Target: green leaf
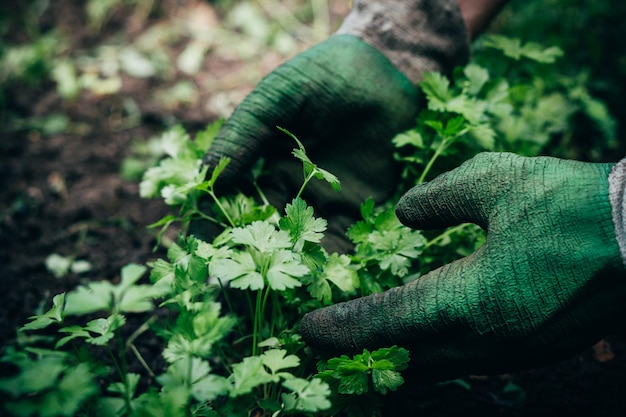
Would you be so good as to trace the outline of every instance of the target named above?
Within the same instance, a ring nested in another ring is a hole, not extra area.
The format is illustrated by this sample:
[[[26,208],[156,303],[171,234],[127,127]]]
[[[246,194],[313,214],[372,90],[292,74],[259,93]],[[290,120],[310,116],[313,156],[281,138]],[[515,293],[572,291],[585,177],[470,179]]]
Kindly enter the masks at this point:
[[[236,194],[238,195],[221,197],[219,199],[221,206],[225,213],[218,210],[217,205],[213,206],[213,210],[218,218],[226,214],[238,226],[244,226],[252,223],[258,220],[270,220],[277,212],[276,208],[270,205],[259,206],[253,198],[244,196],[243,194]]]
[[[317,178],[327,181],[335,191],[339,191],[341,188],[340,182],[336,176],[329,172],[319,167],[310,160],[302,143],[297,138],[297,137],[287,130],[281,127],[276,127],[291,137],[298,144],[298,149],[293,149],[292,154],[303,163],[303,170],[305,179],[312,175]]]
[[[367,241],[357,247],[357,253],[365,259],[372,259],[378,261],[382,270],[389,270],[394,275],[401,277],[406,275],[413,260],[419,256],[426,241],[422,234],[418,231],[399,225],[394,228],[386,228],[381,227],[382,230],[375,230],[368,235]]]
[[[167,345],[163,352],[163,356],[168,362],[172,363],[190,356],[207,357],[212,357],[214,345],[226,337],[237,323],[237,317],[221,314],[222,304],[214,300],[217,294],[207,293],[207,287],[198,287],[179,293],[175,298],[169,299],[167,303],[179,306],[177,326],[170,333]]]
[[[388,348],[381,348],[371,353],[364,349],[362,354],[355,355],[352,359],[345,355],[337,358],[331,358],[326,363],[325,369],[318,375],[325,379],[333,379],[339,382],[338,392],[344,394],[363,394],[369,391],[369,378],[371,373],[372,382],[375,390],[385,395],[389,390],[396,390],[404,381],[398,371],[406,369],[409,358],[407,350],[396,346]]]
[[[468,93],[475,96],[481,91],[490,78],[488,70],[475,64],[469,64],[464,68],[463,72],[467,80],[466,86]]]
[[[362,372],[354,372],[350,373],[346,372],[341,376],[338,388],[338,392],[341,394],[350,394],[359,395],[368,392],[369,388],[368,375],[366,370]]]
[[[424,91],[428,100],[428,108],[433,110],[440,111],[446,110],[446,105],[452,99],[452,94],[449,88],[450,86],[450,81],[442,74],[435,72],[424,72],[422,81],[419,83],[419,87]]]
[[[195,137],[194,142],[197,148],[204,154],[209,148],[217,134],[223,125],[225,120],[222,117],[208,124],[205,129],[197,133]]]
[[[327,220],[319,218],[317,220],[313,215],[314,211],[312,207],[308,206],[305,201],[300,198],[295,198],[291,204],[286,204],[285,212],[285,216],[281,218],[279,224],[281,228],[289,233],[294,244],[294,251],[299,252],[302,250],[305,241],[319,243],[324,236],[323,232],[327,229]]]
[[[209,188],[213,188],[219,176],[227,166],[230,162],[231,159],[227,157],[221,157],[217,165],[212,170],[210,179],[208,180],[208,184]]]
[[[70,341],[77,338],[84,338],[87,342],[95,345],[104,346],[115,336],[115,331],[125,324],[126,320],[124,316],[120,314],[114,314],[106,318],[101,318],[90,321],[83,327],[77,325],[65,327],[60,329],[59,332],[64,333],[69,333],[69,335],[59,340],[54,348],[58,348]],[[94,332],[97,336],[91,336]]]
[[[53,307],[49,311],[42,315],[32,316],[28,319],[33,320],[29,323],[28,323],[20,328],[22,330],[35,330],[42,329],[53,323],[59,323],[63,321],[63,310],[65,298],[65,293],[57,294],[53,299]]]
[[[396,391],[398,387],[404,383],[404,379],[399,372],[394,371],[390,370],[382,370],[374,369],[372,372],[372,379],[375,390],[383,394],[387,394],[388,390]]]
[[[80,286],[66,295],[66,306],[64,312],[68,315],[78,315],[91,313],[104,310],[109,311],[113,306],[113,285],[107,281],[94,281],[85,286]]]
[[[85,362],[74,366],[69,365],[66,361],[66,357],[53,353],[45,354],[38,359],[34,360],[23,354],[16,357],[13,363],[19,367],[19,374],[9,378],[0,379],[0,389],[10,394],[15,401],[7,401],[3,406],[13,415],[29,416],[35,414],[42,417],[65,416],[69,417],[75,415],[82,404],[98,390],[94,380],[94,376]]]
[[[332,303],[332,290],[330,283],[334,284],[343,294],[349,294],[359,287],[360,283],[357,271],[351,264],[350,258],[346,255],[340,255],[334,252],[329,258],[325,266],[322,274],[316,275],[312,278],[307,288],[312,297],[316,298],[324,304],[328,305]]]
[[[491,128],[489,124],[480,124],[471,127],[470,133],[479,145],[481,147],[487,150],[495,150],[495,144],[496,132]]]
[[[516,38],[510,38],[506,36],[500,35],[489,35],[484,37],[483,41],[485,47],[489,47],[497,49],[503,52],[505,56],[518,60],[520,59],[522,50],[521,43],[520,39]]]
[[[117,304],[118,309],[122,312],[137,313],[151,311],[154,307],[154,303],[153,301],[157,293],[152,286],[145,285],[131,287],[126,290]]]
[[[308,283],[307,290],[313,298],[317,299],[325,305],[330,305],[332,302],[332,290],[328,280],[323,277],[316,274],[311,277],[311,279]]]
[[[351,266],[350,259],[347,255],[334,253],[330,257],[325,267],[323,277],[334,284],[344,293],[350,293],[359,287],[358,275],[355,269]]]
[[[71,265],[73,261],[72,257],[66,257],[55,253],[47,256],[45,260],[45,265],[47,270],[53,274],[56,278],[60,278],[64,276],[69,272]]]
[[[369,369],[368,365],[369,357],[369,352],[365,349],[363,354],[357,355],[352,359],[346,355],[336,358],[329,359],[326,365],[326,369],[321,374],[322,377],[328,377],[333,378],[339,381],[338,390],[339,394],[363,394],[369,390]]]
[[[25,394],[31,394],[40,392],[55,386],[59,377],[69,368],[63,356],[57,355],[44,355],[38,360],[33,360],[24,353],[21,353],[10,361],[20,369],[19,375],[0,379],[0,390],[5,391],[15,398]],[[47,376],[42,379],[42,375]]]
[[[205,179],[208,168],[202,165],[202,158],[204,151],[199,150],[181,126],[177,126],[162,134],[160,141],[161,146],[168,157],[161,160],[157,165],[146,170],[139,185],[141,197],[147,198],[162,197],[168,205],[185,205],[191,197],[192,192],[206,183]]]
[[[277,250],[272,255],[270,259],[269,268],[267,272],[267,281],[271,289],[279,291],[283,291],[288,288],[296,288],[303,284],[295,278],[301,277],[307,274],[309,270],[292,251],[284,250]]]
[[[371,357],[375,364],[384,360],[391,362],[393,365],[395,370],[403,370],[407,368],[409,360],[409,352],[407,349],[396,346],[394,346],[387,348],[381,348],[376,350],[371,353]],[[377,365],[372,365],[375,367]]]
[[[218,259],[210,263],[211,276],[218,278],[224,283],[229,282],[232,287],[244,290],[249,289],[254,291],[264,288],[264,283],[263,276],[257,270],[257,266],[249,252],[235,252],[230,258]]]
[[[120,382],[112,383],[108,386],[107,391],[120,394],[124,397],[131,399],[134,397],[136,391],[137,385],[140,379],[140,375],[133,373],[126,373],[126,382]]]
[[[190,141],[189,136],[182,125],[177,125],[161,134],[160,139],[159,137],[160,146],[167,155],[174,158],[188,156],[187,145]]]
[[[286,231],[278,230],[272,225],[265,221],[256,221],[242,228],[240,227],[232,229],[231,233],[233,238],[233,242],[246,245],[254,248],[263,253],[269,253],[276,249],[285,249],[291,247],[291,241],[289,235]]]
[[[244,358],[242,362],[233,365],[232,368],[233,372],[229,379],[232,384],[230,394],[233,398],[248,393],[257,386],[271,382],[277,382],[277,377],[271,375],[265,370],[262,358],[258,356]]]
[[[118,287],[119,291],[123,292],[127,288],[134,284],[143,276],[147,269],[145,266],[133,263],[131,263],[122,267],[121,272],[121,282]]]
[[[283,381],[283,387],[292,391],[292,393],[282,393],[282,399],[285,406],[285,412],[297,411],[314,413],[329,409],[332,405],[329,399],[331,392],[329,385],[318,378],[314,378],[309,381],[299,378],[292,378]]]
[[[99,311],[122,312],[131,312],[136,313],[149,311],[154,308],[153,299],[163,293],[162,289],[147,285],[139,285],[135,284],[147,270],[145,266],[134,264],[128,264],[121,269],[121,279],[119,285],[114,285],[107,281],[96,281],[79,287],[67,294],[64,314],[75,315],[87,314]],[[159,263],[159,267],[163,267],[163,263]]]
[[[554,63],[557,59],[563,56],[563,51],[559,48],[554,46],[547,48],[540,44],[534,43],[527,43],[522,47],[522,52],[523,56],[541,63]]]
[[[424,139],[421,133],[417,129],[413,129],[401,133],[395,136],[392,140],[395,146],[399,148],[405,146],[410,145],[418,149],[422,149],[424,146]]]
[[[270,369],[272,375],[277,375],[279,370],[296,367],[300,365],[300,359],[295,355],[287,355],[287,351],[283,349],[269,349],[261,356],[263,364]]]
[[[322,168],[316,167],[314,176],[318,179],[322,179],[329,183],[334,191],[340,191],[341,187],[339,179],[335,175],[328,171]]]
[[[563,51],[557,47],[552,47],[546,48],[539,44],[531,42],[523,45],[519,38],[511,38],[501,35],[489,35],[484,38],[484,46],[494,48],[502,51],[505,56],[518,60],[524,57],[542,63],[553,63],[559,57],[563,56]]]
[[[162,384],[165,392],[170,393],[176,393],[180,388],[191,387],[190,393],[197,401],[213,401],[219,396],[227,393],[229,389],[229,384],[226,378],[217,375],[211,374],[211,366],[208,362],[195,357],[190,358],[188,357],[179,360],[170,365],[165,373],[157,377],[157,381]]]

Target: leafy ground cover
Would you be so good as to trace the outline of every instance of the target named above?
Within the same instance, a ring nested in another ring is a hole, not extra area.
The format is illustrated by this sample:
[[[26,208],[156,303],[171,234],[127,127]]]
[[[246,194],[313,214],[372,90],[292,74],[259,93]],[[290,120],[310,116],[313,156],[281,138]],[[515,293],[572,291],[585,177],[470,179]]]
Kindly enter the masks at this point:
[[[282,37],[270,21],[295,26],[300,37],[312,42],[323,35],[331,22],[311,8],[302,15],[269,16],[261,1],[238,9],[232,5],[197,2],[57,2],[53,5],[39,1],[6,12],[26,23],[26,31],[17,30],[5,21],[5,32],[3,81],[11,87],[3,90],[2,190],[1,258],[3,354],[16,336],[15,330],[34,314],[41,317],[30,324],[31,331],[55,321],[62,313],[51,301],[56,294],[65,293],[77,313],[88,315],[115,299],[108,319],[69,323],[59,347],[84,339],[94,346],[105,346],[114,328],[142,329],[147,318],[126,313],[146,310],[146,264],[175,262],[183,252],[206,257],[207,248],[192,241],[177,242],[174,228],[161,237],[171,249],[155,246],[160,236],[145,227],[172,212],[163,201],[141,198],[137,175],[154,163],[161,152],[153,146],[165,131],[203,132],[208,121],[225,115],[270,67],[305,45]],[[553,72],[536,61],[556,59],[557,51],[495,37],[482,46],[486,52],[476,64],[465,69],[454,86],[434,75],[424,87],[432,106],[416,129],[396,138],[401,157],[407,162],[407,179],[421,176],[426,166],[435,174],[476,148],[471,142],[489,148],[494,140],[490,127],[507,140],[499,144],[529,154],[550,148],[552,152],[571,152],[572,121],[601,133],[594,145],[580,148],[582,158],[619,157],[614,146],[614,120],[605,113],[604,102],[593,98],[586,80]],[[623,415],[625,408],[621,395],[624,370],[624,342],[612,337],[589,351],[553,366],[508,375],[469,376],[449,384],[408,387],[381,400],[404,405],[406,412],[425,415],[454,415],[478,411],[488,415]],[[137,380],[131,376],[120,385],[103,386],[112,398],[122,401],[159,379],[161,385],[174,384],[179,373],[162,354],[162,338],[146,331],[124,335],[139,355],[129,355],[127,374],[148,375]],[[429,250],[420,255],[420,266],[427,269],[472,248],[462,241],[450,251],[451,233],[429,238]],[[200,18],[200,27],[222,30],[221,21],[227,22],[224,45],[195,32],[182,36],[173,21],[188,21]],[[278,349],[262,360],[270,380],[296,361]],[[87,397],[99,388],[83,382],[86,370],[76,366],[68,379]],[[50,358],[45,368],[50,377],[35,388],[44,391],[64,358]],[[494,74],[505,74],[507,80],[517,80],[509,101],[498,95],[505,87]],[[98,288],[88,305],[76,305],[80,288]],[[306,217],[307,208],[296,201],[284,223],[293,223],[297,212]],[[206,381],[210,371],[199,363],[188,363],[200,372],[197,381]],[[250,70],[245,62],[257,59],[262,54],[266,68]],[[264,233],[262,226],[252,230],[241,228],[237,243],[245,245],[245,232]],[[402,269],[403,264],[379,257],[378,264]],[[518,60],[502,61],[489,55],[503,51]],[[2,363],[2,375],[14,375],[15,364]],[[106,67],[104,57],[113,56],[117,66]],[[508,62],[510,67],[498,73],[497,62]],[[239,286],[255,285],[251,274]],[[242,266],[245,255],[228,258]],[[306,386],[294,384],[289,389],[302,393]],[[290,278],[284,276],[276,285],[289,286]],[[459,140],[472,129],[472,142]],[[210,395],[200,383],[196,395]],[[243,45],[240,50],[232,51],[233,39]],[[249,372],[251,362],[234,373]],[[298,275],[298,269],[290,265],[291,277]],[[22,50],[8,47],[15,44],[28,46]],[[176,193],[169,192],[170,203],[175,202]],[[88,326],[88,334],[73,325]],[[511,114],[511,103],[521,110]],[[435,154],[438,164],[427,164]],[[362,258],[372,253],[363,247]],[[243,22],[257,22],[248,28]]]

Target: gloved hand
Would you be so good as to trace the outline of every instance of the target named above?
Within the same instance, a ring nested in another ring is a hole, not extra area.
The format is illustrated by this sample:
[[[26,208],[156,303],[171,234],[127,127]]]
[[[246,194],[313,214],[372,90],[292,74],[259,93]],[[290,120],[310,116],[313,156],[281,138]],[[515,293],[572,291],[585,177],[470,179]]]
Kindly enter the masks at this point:
[[[483,374],[520,370],[567,358],[610,334],[623,329],[626,316],[626,273],[618,239],[624,247],[624,192],[626,181],[626,163],[622,162],[611,172],[613,165],[588,163],[545,157],[526,158],[506,153],[483,153],[427,183],[416,186],[402,197],[397,206],[397,215],[406,226],[419,229],[436,229],[467,222],[478,224],[487,231],[486,243],[473,254],[431,272],[408,284],[384,292],[317,310],[304,316],[301,322],[301,333],[308,344],[330,354],[352,353],[396,344],[410,349],[413,374],[428,378],[447,379],[474,373]]]
[[[303,198],[316,209],[316,215],[326,218],[329,223],[329,237],[322,242],[328,250],[343,252],[347,249],[346,229],[360,218],[358,206],[370,196],[377,202],[387,201],[393,194],[399,178],[399,169],[394,165],[392,139],[397,133],[414,126],[419,108],[418,92],[415,86],[424,70],[450,72],[454,66],[464,64],[468,57],[469,44],[462,19],[455,0],[355,0],[353,9],[337,33],[325,41],[301,53],[272,72],[244,99],[221,129],[204,159],[205,166],[214,167],[224,155],[230,157],[231,162],[217,184],[239,185],[259,157],[264,157],[267,175],[260,179],[260,186],[272,204],[280,209],[295,196],[303,182],[302,165],[290,154],[296,143],[275,126],[286,128],[301,140],[314,163],[336,175],[341,183],[342,191],[337,193],[320,180],[310,183]]]

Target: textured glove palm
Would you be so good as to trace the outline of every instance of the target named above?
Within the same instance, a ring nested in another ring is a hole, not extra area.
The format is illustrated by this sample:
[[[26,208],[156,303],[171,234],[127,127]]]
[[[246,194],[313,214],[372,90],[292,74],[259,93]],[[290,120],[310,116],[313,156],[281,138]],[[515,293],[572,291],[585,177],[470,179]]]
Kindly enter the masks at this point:
[[[487,242],[473,254],[434,271],[402,287],[312,312],[302,318],[301,331],[308,344],[330,353],[345,353],[397,344],[411,349],[411,366],[423,374],[443,378],[472,373],[502,372],[544,364],[573,354],[620,328],[626,308],[626,276],[615,233],[608,194],[608,178],[612,165],[584,163],[544,157],[526,158],[510,154],[489,153],[479,155],[452,171],[408,191],[399,202],[396,213],[403,223],[413,228],[434,229],[472,221],[487,230]]]

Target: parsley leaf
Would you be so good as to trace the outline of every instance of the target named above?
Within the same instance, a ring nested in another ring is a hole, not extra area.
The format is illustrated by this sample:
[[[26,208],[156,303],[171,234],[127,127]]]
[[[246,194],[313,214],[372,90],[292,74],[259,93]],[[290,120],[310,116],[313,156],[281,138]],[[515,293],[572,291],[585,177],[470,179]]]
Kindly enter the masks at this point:
[[[408,350],[394,346],[389,348],[382,348],[370,353],[366,348],[362,354],[355,355],[352,359],[346,355],[335,358],[331,358],[327,361],[318,375],[324,380],[338,382],[338,393],[343,394],[363,394],[369,391],[371,378],[371,385],[375,391],[385,394],[390,390],[395,391],[404,381],[399,371],[406,369],[409,358]]]
[[[340,255],[334,252],[329,258],[325,266],[322,274],[316,274],[308,280],[309,284],[307,288],[312,297],[316,298],[324,304],[328,305],[332,303],[332,292],[331,283],[344,293],[349,294],[359,287],[359,278],[355,268],[351,264],[350,258],[346,255]]]
[[[193,397],[199,401],[210,401],[215,400],[218,396],[226,394],[230,387],[227,379],[218,375],[211,374],[211,368],[209,362],[200,359],[196,357],[189,357],[178,360],[168,367],[166,373],[157,377],[158,382],[162,384],[165,392],[177,390],[181,386],[189,386]]]
[[[301,251],[306,241],[314,243],[319,243],[324,236],[323,233],[327,227],[327,220],[319,218],[314,218],[313,213],[313,208],[307,205],[305,201],[300,198],[295,198],[291,204],[287,204],[285,211],[285,216],[281,218],[279,224],[282,230],[286,230],[294,243],[293,250],[297,252]]]
[[[261,356],[263,364],[270,369],[272,375],[277,376],[286,376],[291,377],[291,374],[277,372],[280,370],[299,366],[301,360],[295,355],[287,355],[287,351],[283,349],[270,349]]]
[[[246,245],[254,248],[263,253],[268,253],[275,249],[285,249],[291,247],[291,241],[288,233],[282,230],[278,230],[272,225],[265,221],[256,221],[251,224],[244,227],[233,228],[231,232],[234,242]]]
[[[229,378],[231,385],[230,394],[234,397],[250,392],[254,388],[259,385],[277,381],[278,377],[270,374],[264,369],[263,359],[259,356],[245,357],[243,361],[232,366],[233,373]]]
[[[511,38],[501,35],[490,35],[485,37],[484,42],[485,46],[501,50],[505,56],[518,60],[524,57],[542,63],[553,63],[555,60],[563,55],[563,51],[557,47],[550,47],[546,48],[539,44],[533,42],[529,42],[523,45],[519,38]]]
[[[33,320],[20,328],[22,330],[35,330],[42,329],[53,323],[58,323],[63,321],[63,310],[65,298],[65,293],[61,293],[54,296],[53,301],[53,306],[47,313],[40,315],[33,316],[28,319]]]
[[[288,288],[294,288],[303,285],[297,278],[305,275],[309,272],[309,268],[302,263],[299,258],[294,252],[286,250],[278,250],[273,253],[270,259],[269,268],[266,275],[268,284],[274,290],[282,291]]]
[[[328,409],[332,406],[328,398],[331,393],[329,386],[318,378],[314,378],[309,381],[301,378],[292,378],[284,381],[283,386],[293,392],[289,393],[283,393],[282,398],[284,405],[286,411],[316,412]]]

